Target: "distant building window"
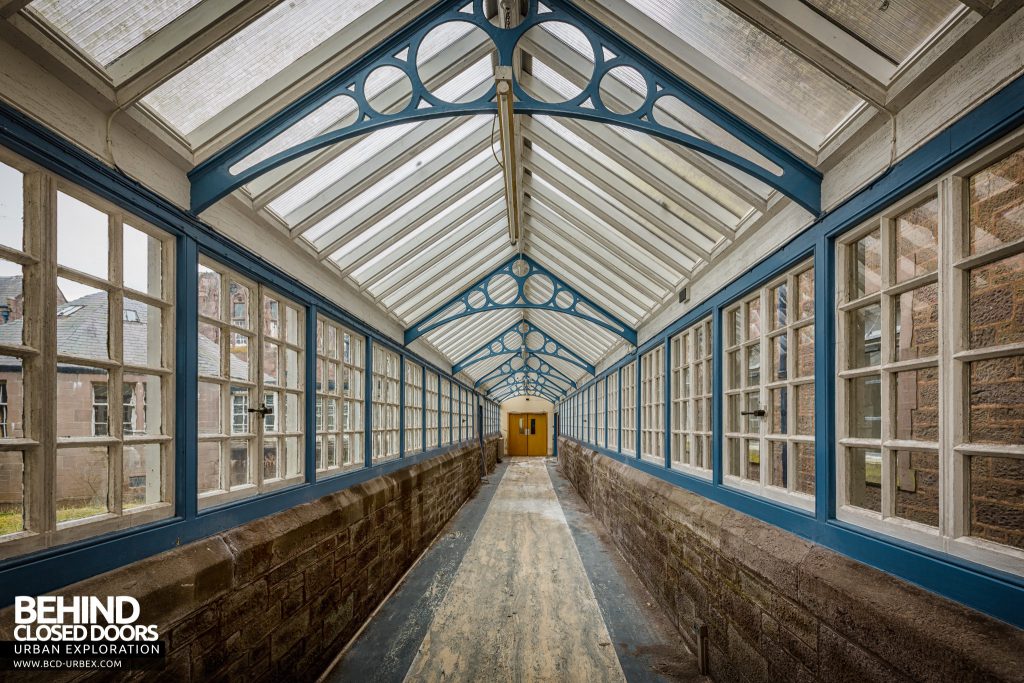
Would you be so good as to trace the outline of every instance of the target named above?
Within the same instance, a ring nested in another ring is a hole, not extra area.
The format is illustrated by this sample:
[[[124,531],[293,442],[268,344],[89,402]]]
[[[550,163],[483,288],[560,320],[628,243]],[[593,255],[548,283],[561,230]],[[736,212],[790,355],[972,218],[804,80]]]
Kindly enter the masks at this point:
[[[140,317],[138,311],[126,309],[123,312],[123,318],[124,322],[138,323],[142,322]]]
[[[95,436],[109,436],[108,421],[108,395],[106,383],[95,383],[92,385],[93,401],[93,419],[92,434]]]
[[[81,305],[72,305],[60,309],[57,311],[56,316],[58,318],[64,318],[69,317],[76,312],[82,309],[84,307]]]

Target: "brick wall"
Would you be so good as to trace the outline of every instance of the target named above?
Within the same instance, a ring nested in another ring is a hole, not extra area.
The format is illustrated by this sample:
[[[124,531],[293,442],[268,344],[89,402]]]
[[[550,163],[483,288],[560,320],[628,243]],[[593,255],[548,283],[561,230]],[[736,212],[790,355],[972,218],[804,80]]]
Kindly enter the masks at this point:
[[[709,628],[710,675],[717,681],[922,681],[1024,680],[1024,632],[796,536],[663,481],[562,438],[559,445],[559,467],[609,531],[620,551],[682,634],[693,645],[694,624],[699,621]]]
[[[480,477],[480,449],[474,446],[466,446],[362,484],[61,589],[59,595],[132,595],[141,602],[141,623],[156,623],[170,651],[159,680],[179,681],[234,680],[257,681],[313,680],[320,674],[465,501],[476,493]],[[16,680],[104,680],[129,678],[129,673],[65,672],[63,678],[49,672]],[[0,613],[0,640],[12,640],[13,615],[11,607]],[[502,443],[496,437],[484,445],[488,472],[493,468]]]

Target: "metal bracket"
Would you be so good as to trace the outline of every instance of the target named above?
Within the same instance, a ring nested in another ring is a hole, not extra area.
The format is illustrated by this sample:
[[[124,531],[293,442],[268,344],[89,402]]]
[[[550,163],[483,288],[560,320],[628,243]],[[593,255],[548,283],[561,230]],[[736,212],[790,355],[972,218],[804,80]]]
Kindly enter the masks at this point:
[[[681,144],[734,167],[773,187],[813,214],[820,214],[821,174],[816,169],[664,67],[567,0],[530,0],[526,17],[515,28],[498,28],[485,16],[482,0],[449,0],[428,11],[368,53],[189,172],[192,211],[197,214],[242,185],[290,161],[338,142],[397,124],[453,116],[498,113],[495,86],[473,101],[452,103],[441,100],[423,84],[416,63],[424,39],[433,29],[450,22],[464,22],[484,32],[497,53],[497,66],[512,66],[516,46],[529,30],[547,22],[562,22],[581,30],[593,52],[594,70],[582,92],[564,102],[543,102],[529,95],[516,79],[512,83],[516,112],[523,114],[573,117],[626,127]],[[410,82],[410,100],[399,112],[378,112],[368,103],[367,82],[382,66],[399,69]],[[630,67],[641,75],[646,92],[634,110],[624,114],[601,99],[600,83],[615,67]],[[670,103],[686,106],[721,128],[754,154],[742,154],[712,143],[665,117],[664,106]],[[300,142],[288,145],[281,136],[298,124],[308,123],[312,114],[333,110],[346,114],[314,135],[297,136]]]

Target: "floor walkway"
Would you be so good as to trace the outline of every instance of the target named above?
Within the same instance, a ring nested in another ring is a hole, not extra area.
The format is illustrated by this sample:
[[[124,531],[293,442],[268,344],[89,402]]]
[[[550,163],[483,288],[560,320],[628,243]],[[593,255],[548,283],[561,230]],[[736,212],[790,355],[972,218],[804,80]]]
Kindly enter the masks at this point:
[[[514,459],[499,466],[473,500],[469,500],[326,677],[330,681],[646,681],[701,680],[695,673],[695,662],[665,618],[651,607],[649,596],[609,542],[567,482],[561,478],[550,459]]]

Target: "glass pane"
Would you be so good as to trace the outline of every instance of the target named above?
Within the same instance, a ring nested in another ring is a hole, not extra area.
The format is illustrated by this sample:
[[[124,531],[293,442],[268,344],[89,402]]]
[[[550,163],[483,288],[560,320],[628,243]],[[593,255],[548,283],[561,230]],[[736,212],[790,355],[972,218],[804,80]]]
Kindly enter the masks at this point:
[[[760,443],[756,440],[748,439],[746,442],[747,469],[745,478],[753,481],[760,481]]]
[[[24,277],[22,266],[0,258],[0,340],[7,344],[20,346],[23,342],[24,293],[23,289]]]
[[[56,492],[56,515],[58,523],[81,519],[106,513],[108,509],[108,453],[106,447],[77,447],[57,449]]]
[[[972,456],[970,460],[970,510],[969,519],[971,535],[1018,548],[1024,548],[1024,460],[1019,458],[992,456]]]
[[[805,319],[814,316],[814,269],[812,268],[800,273],[797,277],[797,309],[795,312],[798,320]]]
[[[108,293],[66,278],[57,278],[58,302],[56,317],[58,354],[70,355],[85,358],[108,359]]]
[[[281,384],[279,367],[280,363],[280,347],[276,344],[265,341],[262,361],[263,379],[265,384],[278,386]],[[318,371],[318,375],[321,375],[324,368],[322,361],[318,361],[317,365]],[[324,391],[323,379],[318,377],[318,390]]]
[[[171,0],[127,2],[120,0],[91,0],[87,2],[67,2],[60,0],[35,0],[30,7],[37,11],[87,54],[101,65],[109,65],[153,34],[197,4],[201,0]]]
[[[847,504],[881,513],[881,455],[879,451],[856,448],[850,448],[846,450],[847,474]]]
[[[124,298],[122,331],[123,343],[123,358],[126,365],[158,368],[163,366],[162,357],[162,309],[130,298]]]
[[[796,490],[802,493],[813,495],[815,494],[815,448],[813,443],[796,443],[796,480],[794,484]]]
[[[143,99],[182,133],[187,134],[283,70],[303,55],[323,43],[377,4],[381,0],[351,0],[347,2],[334,2],[330,0],[297,0],[279,4],[243,29],[194,62]]]
[[[769,443],[770,451],[770,469],[768,476],[770,485],[786,488],[788,479],[787,444],[784,442],[776,442],[774,441]]]
[[[123,380],[123,398],[122,402],[123,432],[125,436],[159,435],[164,433],[162,421],[162,377],[153,375],[140,375],[125,373]]]
[[[761,424],[761,418],[754,413],[761,408],[759,395],[757,391],[746,394],[745,399],[745,412],[749,413],[745,417],[746,422],[744,430],[746,433],[755,434],[759,433]]]
[[[285,348],[285,386],[290,389],[299,389],[302,385],[302,377],[300,373],[299,360],[299,353],[295,350]]]
[[[933,451],[896,451],[896,474],[895,515],[899,517],[935,527],[939,525],[939,473],[938,454]]]
[[[19,250],[23,250],[23,224],[24,214],[23,173],[0,162],[0,244]]]
[[[802,384],[795,387],[795,433],[803,435],[814,435],[815,411],[815,384]]]
[[[796,359],[796,377],[804,377],[813,376],[815,363],[814,358],[815,348],[814,325],[808,325],[799,329],[796,334],[796,342],[797,346]]]
[[[163,469],[162,448],[160,444],[126,444],[123,451],[122,506],[125,510],[161,502],[164,498],[162,488],[162,473]]]
[[[746,386],[756,386],[760,381],[760,347],[756,345],[746,348],[747,366]]]
[[[290,306],[286,306],[286,333],[287,341],[292,344],[299,344],[299,322],[300,316],[298,311]]]
[[[786,380],[788,371],[787,348],[788,340],[787,335],[784,333],[770,339],[770,343],[772,358],[772,370],[771,381]]]
[[[221,387],[217,384],[206,382],[198,382],[198,434],[223,434],[221,422]]]
[[[250,309],[251,293],[250,288],[237,282],[231,281],[229,285],[229,303],[230,323],[235,326],[248,329],[252,329],[250,318]]]
[[[922,358],[937,355],[938,351],[939,325],[938,284],[932,284],[903,293],[893,299],[894,319],[894,360],[898,361]]]
[[[880,231],[876,229],[850,246],[851,264],[850,300],[855,300],[863,296],[880,291],[881,285],[880,242]]]
[[[57,221],[58,242],[57,249],[57,260],[59,265],[74,269],[106,280],[108,272],[108,252],[109,224],[107,214],[63,193],[58,192]],[[74,297],[73,293],[65,292],[65,295]]]
[[[850,368],[858,368],[879,365],[881,361],[881,320],[880,305],[873,304],[848,312]]]
[[[968,320],[969,342],[971,348],[1024,342],[1024,252],[972,270],[969,275],[969,316]],[[1024,227],[1020,235],[1024,237]]]
[[[250,338],[244,334],[232,333],[231,336],[230,359],[230,377],[233,379],[250,380],[252,374],[250,368],[254,365],[250,361]]]
[[[198,304],[199,314],[205,316],[216,319],[222,319],[220,298],[221,288],[221,279],[219,274],[200,264],[198,270]]]
[[[221,334],[219,328],[205,323],[198,323],[197,357],[199,374],[214,377],[223,376],[221,365]]]
[[[787,433],[788,423],[788,388],[785,387],[770,390],[771,402],[771,416],[770,414],[771,426],[770,431],[774,434],[783,434]]]
[[[242,439],[233,439],[230,443],[230,485],[232,488],[250,483],[250,472],[249,455],[250,441]]]
[[[854,34],[874,50],[896,64],[901,64],[944,23],[950,14],[960,9],[959,4],[953,0],[902,0],[898,2],[877,3],[872,1],[828,0],[805,0],[833,21]]]
[[[740,308],[734,308],[727,314],[728,318],[727,331],[728,329],[728,345],[733,346],[738,344],[743,340],[742,318]]]
[[[896,247],[894,256],[896,282],[903,282],[912,278],[937,271],[938,265],[938,201],[937,197],[922,203],[897,217],[894,222]]]
[[[969,441],[980,443],[1021,444],[1024,419],[1024,356],[1011,356],[992,359],[975,361],[968,364],[969,382]]]
[[[280,302],[275,299],[264,297],[263,308],[263,330],[265,335],[276,338],[281,338]]]
[[[860,100],[817,68],[781,43],[720,3],[709,0],[628,0],[635,6],[688,45],[733,74],[746,85],[757,91],[794,117],[794,122],[799,121],[800,132],[811,146],[817,146]]]
[[[939,420],[938,407],[939,385],[938,367],[894,373],[895,417],[894,434],[896,439],[937,442]]]
[[[272,480],[280,477],[279,444],[279,439],[275,438],[265,438],[263,441],[263,476],[264,480]]]
[[[878,375],[855,378],[849,382],[850,391],[849,396],[849,402],[850,436],[860,438],[870,438],[879,439],[881,435],[881,381]]]
[[[24,529],[24,457],[22,452],[0,452],[0,501],[0,537],[9,534],[16,533]]]
[[[1018,241],[1024,236],[1024,149],[1020,149],[999,162],[972,176],[969,183],[970,203],[969,254],[984,253],[1000,246]]]
[[[25,386],[20,361],[13,358],[5,359],[4,379],[0,381],[0,439],[24,438],[24,417],[23,413]],[[2,507],[2,499],[0,499],[0,507]]]
[[[163,245],[161,241],[144,232],[125,224],[123,228],[123,282],[125,287],[149,294],[158,298],[162,297],[162,253]]]
[[[221,445],[217,442],[199,442],[197,451],[198,461],[198,490],[200,494],[208,492],[222,490],[221,477]]]
[[[741,443],[740,439],[734,438],[727,439],[726,449],[727,457],[726,461],[727,473],[732,476],[740,476],[741,452]]]
[[[770,291],[770,301],[772,308],[772,330],[787,325],[787,286],[784,282]]]
[[[750,341],[756,339],[760,336],[761,329],[760,306],[760,299],[756,298],[748,302],[746,306],[747,318],[747,334],[746,341]]]
[[[59,399],[57,406],[57,437],[69,437],[109,436],[110,410],[108,399],[108,376],[105,370],[69,364],[57,364],[57,395]]]

